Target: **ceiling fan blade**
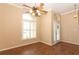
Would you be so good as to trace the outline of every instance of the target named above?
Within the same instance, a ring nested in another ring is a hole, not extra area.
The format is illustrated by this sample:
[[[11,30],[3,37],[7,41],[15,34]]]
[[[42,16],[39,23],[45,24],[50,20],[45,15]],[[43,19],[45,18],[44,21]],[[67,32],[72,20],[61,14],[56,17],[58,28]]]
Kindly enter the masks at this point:
[[[39,8],[43,9],[44,7],[44,3],[40,3]]]
[[[38,7],[37,8],[38,10],[43,11],[45,10],[43,10],[44,8],[44,3],[40,3]]]
[[[44,6],[44,3],[40,3],[40,6]]]
[[[23,6],[27,7],[32,9],[33,8],[27,5],[23,4]]]
[[[44,14],[46,14],[48,11],[43,10],[39,11]]]

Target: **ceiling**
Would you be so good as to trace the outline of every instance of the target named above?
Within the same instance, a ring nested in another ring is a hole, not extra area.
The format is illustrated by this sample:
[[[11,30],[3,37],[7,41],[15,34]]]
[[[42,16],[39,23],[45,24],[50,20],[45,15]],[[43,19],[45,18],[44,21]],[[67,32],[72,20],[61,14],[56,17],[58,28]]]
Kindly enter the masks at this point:
[[[48,7],[46,8],[50,8],[56,12],[59,12],[61,14],[71,11],[75,9],[74,7],[74,3],[50,3],[52,4],[49,3],[45,5]],[[79,9],[79,4],[76,4],[76,9]]]
[[[45,4],[44,8],[48,10],[49,9],[51,9],[55,11],[56,12],[60,13],[61,14],[71,11],[75,9],[74,6],[75,3],[45,3]],[[30,6],[31,6],[31,7],[35,5],[35,3],[27,3],[25,4]],[[79,9],[79,4],[77,2],[76,4],[76,8]],[[16,4],[20,6],[23,4],[21,3],[22,4]],[[36,3],[36,5],[39,5],[39,3]]]

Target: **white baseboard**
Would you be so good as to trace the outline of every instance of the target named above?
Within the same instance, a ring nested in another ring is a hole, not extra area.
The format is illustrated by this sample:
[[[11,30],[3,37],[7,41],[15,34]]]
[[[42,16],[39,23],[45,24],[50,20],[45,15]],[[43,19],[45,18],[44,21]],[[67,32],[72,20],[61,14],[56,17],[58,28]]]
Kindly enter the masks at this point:
[[[1,49],[0,51],[3,51],[11,49],[20,47],[31,44],[39,42],[41,42],[50,46],[52,46],[58,43],[59,42],[61,41],[58,41],[50,44],[46,42],[40,41],[36,41],[32,42],[28,44],[23,44],[14,46],[9,48]]]
[[[49,43],[42,41],[41,42],[50,46],[52,46],[60,42],[60,41],[53,42],[49,44]]]
[[[70,41],[66,41],[62,40],[61,42],[71,43],[72,44],[79,45],[79,43],[72,42]]]
[[[55,42],[53,42],[53,46],[54,45],[58,43],[62,41],[59,40]]]
[[[53,45],[44,41],[40,41],[42,43],[47,44],[47,45],[51,46]]]
[[[3,51],[11,49],[20,47],[31,44],[39,42],[40,41],[36,41],[28,44],[23,44],[14,46],[9,48],[1,49],[0,51]]]

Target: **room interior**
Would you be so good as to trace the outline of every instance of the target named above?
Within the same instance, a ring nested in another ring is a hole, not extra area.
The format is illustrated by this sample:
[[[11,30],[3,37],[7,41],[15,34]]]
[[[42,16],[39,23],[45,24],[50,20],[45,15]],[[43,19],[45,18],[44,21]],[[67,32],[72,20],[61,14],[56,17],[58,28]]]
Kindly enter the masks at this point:
[[[78,37],[79,31],[79,4],[77,3],[0,3],[0,55],[72,55],[79,54],[79,35]],[[38,14],[37,12],[38,9]]]

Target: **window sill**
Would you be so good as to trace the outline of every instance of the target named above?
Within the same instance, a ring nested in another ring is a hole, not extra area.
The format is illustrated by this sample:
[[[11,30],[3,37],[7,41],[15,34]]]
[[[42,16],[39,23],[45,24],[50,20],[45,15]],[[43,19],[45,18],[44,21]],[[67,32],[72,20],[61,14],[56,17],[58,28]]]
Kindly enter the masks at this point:
[[[32,40],[37,38],[29,38],[27,39],[21,39],[24,40]]]

